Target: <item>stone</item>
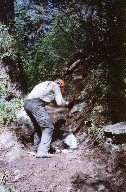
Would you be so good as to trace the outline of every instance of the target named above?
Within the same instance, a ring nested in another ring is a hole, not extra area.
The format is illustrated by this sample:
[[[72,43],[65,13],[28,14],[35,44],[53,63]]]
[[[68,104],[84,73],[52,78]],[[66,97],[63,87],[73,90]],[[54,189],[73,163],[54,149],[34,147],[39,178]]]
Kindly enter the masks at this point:
[[[25,111],[23,107],[17,114],[17,120],[16,118],[17,125],[17,129],[15,130],[18,138],[22,140],[22,138],[25,138],[25,140],[29,141],[29,143],[34,131],[34,127],[32,122],[31,120]]]
[[[25,111],[23,107],[18,113],[17,116],[17,120],[18,124],[25,124],[31,126],[29,127],[33,127],[33,124],[29,117]]]
[[[112,143],[119,144],[121,144],[126,143],[126,122],[121,122],[116,124],[110,125],[103,127],[104,135],[105,133],[106,138],[110,138],[112,139]]]
[[[80,100],[84,100],[86,95],[86,91],[84,90],[82,91],[81,92],[77,99]]]
[[[70,113],[74,113],[84,111],[82,110],[86,107],[86,103],[85,102],[78,104],[73,106],[73,107],[70,111]]]
[[[70,149],[77,149],[77,140],[73,133],[71,132],[69,132],[65,137],[63,140],[64,143],[67,144],[67,147],[68,145]]]
[[[106,142],[105,141],[104,146],[107,150],[115,152],[118,152],[125,151],[123,150],[121,145],[117,145],[110,143]]]

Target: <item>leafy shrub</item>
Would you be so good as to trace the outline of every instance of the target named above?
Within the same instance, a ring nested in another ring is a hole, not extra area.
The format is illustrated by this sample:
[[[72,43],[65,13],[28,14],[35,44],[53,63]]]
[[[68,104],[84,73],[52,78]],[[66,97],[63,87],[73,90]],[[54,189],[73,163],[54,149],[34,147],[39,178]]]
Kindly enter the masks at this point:
[[[38,45],[36,46],[35,51],[32,58],[30,63],[26,62],[24,65],[25,72],[29,78],[30,76],[29,82],[31,81],[34,85],[34,80],[38,81],[42,80],[46,78],[50,79],[55,77],[62,76],[64,75],[65,69],[66,66],[69,61],[69,56],[73,53],[79,50],[81,46],[80,42],[84,42],[85,38],[85,29],[81,28],[80,27],[79,18],[76,18],[76,24],[74,20],[75,18],[70,16],[68,21],[67,15],[60,13],[56,15],[55,15],[54,19],[47,34],[43,37],[39,39]]]
[[[71,9],[66,9],[62,12],[58,11],[55,15],[56,16],[52,15],[53,20],[51,22],[50,29],[44,36],[44,32],[38,30],[40,26],[39,18],[35,12],[30,10],[26,7],[22,6],[18,6],[16,3],[15,8],[15,13],[16,17],[14,23],[15,28],[13,32],[14,36],[9,36],[13,39],[9,41],[10,47],[3,56],[17,57],[21,63],[23,67],[23,72],[25,77],[27,77],[27,82],[29,86],[32,86],[41,80],[48,78],[52,78],[55,76],[61,76],[64,74],[63,69],[63,65],[65,67],[69,60],[69,56],[70,54],[79,50],[85,40],[85,28],[81,25],[85,25],[84,19],[76,12]]]
[[[104,142],[104,133],[102,128],[95,127],[91,127],[93,128],[90,128],[90,134],[92,135],[93,139],[95,142],[95,143],[99,144]]]
[[[4,99],[1,98],[0,101],[0,118],[2,122],[2,123],[7,125],[10,124],[15,121],[17,111],[19,111],[17,110],[23,106],[23,100],[19,98],[15,98],[8,102]]]
[[[10,56],[15,56],[14,51],[14,47],[13,47],[15,43],[16,42],[14,37],[8,33],[8,27],[7,29],[5,25],[0,25],[0,43],[1,41],[0,46],[0,58],[4,58],[4,57],[8,56],[12,57]]]

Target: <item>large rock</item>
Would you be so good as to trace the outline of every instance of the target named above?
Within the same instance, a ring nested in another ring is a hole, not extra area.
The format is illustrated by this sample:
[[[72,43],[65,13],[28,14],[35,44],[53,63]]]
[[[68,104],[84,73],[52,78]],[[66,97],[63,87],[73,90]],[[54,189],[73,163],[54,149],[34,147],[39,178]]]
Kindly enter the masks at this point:
[[[104,131],[106,137],[108,138],[112,138],[112,142],[118,144],[126,143],[126,122],[122,122],[112,125],[110,125],[103,127],[103,131]]]
[[[24,109],[23,107],[17,114],[17,120],[16,118],[17,124],[17,129],[15,130],[18,138],[21,142],[22,143],[27,144],[25,143],[29,143],[31,142],[34,130],[34,127],[32,122],[27,114]]]
[[[18,113],[17,116],[17,121],[19,125],[22,124],[29,125],[29,127],[33,128],[33,125],[29,117],[25,111],[23,107]]]
[[[72,132],[71,130],[68,134],[64,134],[64,138],[63,141],[66,145],[67,143],[67,147],[68,145],[70,149],[77,149],[77,140],[73,133]]]

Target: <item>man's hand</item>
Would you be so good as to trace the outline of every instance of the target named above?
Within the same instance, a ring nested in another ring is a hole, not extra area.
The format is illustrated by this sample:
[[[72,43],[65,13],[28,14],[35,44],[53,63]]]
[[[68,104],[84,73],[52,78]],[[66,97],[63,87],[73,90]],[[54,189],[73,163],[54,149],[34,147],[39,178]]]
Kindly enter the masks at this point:
[[[70,111],[73,107],[74,105],[74,100],[72,100],[72,102],[71,100],[67,106],[68,109],[69,107]]]

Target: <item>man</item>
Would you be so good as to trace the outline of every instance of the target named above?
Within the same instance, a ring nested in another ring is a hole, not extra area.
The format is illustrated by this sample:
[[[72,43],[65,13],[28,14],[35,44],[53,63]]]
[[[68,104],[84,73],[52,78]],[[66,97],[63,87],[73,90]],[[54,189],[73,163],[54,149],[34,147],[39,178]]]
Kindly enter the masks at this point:
[[[69,102],[64,100],[62,94],[64,90],[64,81],[60,79],[58,79],[54,81],[47,81],[40,83],[34,87],[34,88],[28,96],[24,103],[24,108],[26,112],[32,121],[34,126],[35,131],[34,136],[34,151],[38,153],[34,154],[37,157],[51,157],[52,155],[53,154],[49,154],[48,151],[50,148],[54,126],[52,121],[50,117],[45,108],[46,103],[49,103],[55,101],[58,106],[71,107],[69,106],[73,105],[73,102]]]

